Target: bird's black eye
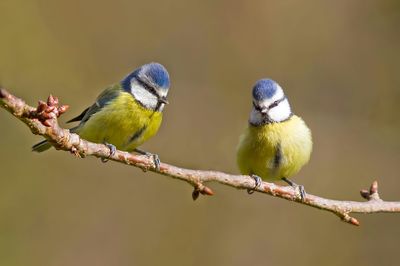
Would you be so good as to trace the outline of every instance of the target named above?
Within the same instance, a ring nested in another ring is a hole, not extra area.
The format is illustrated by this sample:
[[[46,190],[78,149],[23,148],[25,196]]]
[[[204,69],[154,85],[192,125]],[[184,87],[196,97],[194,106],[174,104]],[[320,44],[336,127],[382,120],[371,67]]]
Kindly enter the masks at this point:
[[[269,105],[268,109],[271,109],[277,106],[278,106],[278,105],[280,101],[277,101],[273,102],[273,103]]]
[[[285,100],[286,100],[286,96],[283,96],[282,98],[275,101],[267,107],[269,108],[267,109],[271,109],[277,106],[282,102]]]

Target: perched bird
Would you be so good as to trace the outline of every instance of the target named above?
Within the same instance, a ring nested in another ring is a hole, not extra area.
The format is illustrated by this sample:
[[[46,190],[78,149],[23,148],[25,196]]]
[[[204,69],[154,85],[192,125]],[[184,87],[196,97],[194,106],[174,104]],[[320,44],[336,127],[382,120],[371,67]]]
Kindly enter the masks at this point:
[[[114,153],[116,148],[122,150],[130,152],[135,151],[143,154],[152,155],[136,148],[156,134],[160,126],[162,119],[162,114],[165,104],[168,104],[167,96],[170,85],[169,75],[165,67],[158,63],[149,63],[138,68],[128,75],[120,82],[113,85],[106,89],[99,95],[94,104],[86,109],[78,116],[68,121],[69,122],[80,121],[79,125],[69,131],[79,134],[82,138],[92,142],[103,143],[109,146],[111,154]],[[32,147],[33,151],[42,152],[50,148],[51,144],[45,140],[37,144]],[[155,154],[154,159],[157,167],[158,158]]]
[[[237,148],[237,164],[242,174],[251,175],[255,180],[256,184],[255,188],[259,186],[261,182],[260,178],[267,181],[273,181],[282,180],[299,189],[303,200],[305,196],[304,187],[296,184],[288,179],[299,172],[299,171],[309,160],[312,149],[312,143],[311,132],[302,119],[292,113],[288,100],[279,84],[270,79],[261,79],[254,85],[252,93],[253,99],[253,107],[250,115],[248,127],[242,135]],[[254,190],[247,190],[251,194]]]

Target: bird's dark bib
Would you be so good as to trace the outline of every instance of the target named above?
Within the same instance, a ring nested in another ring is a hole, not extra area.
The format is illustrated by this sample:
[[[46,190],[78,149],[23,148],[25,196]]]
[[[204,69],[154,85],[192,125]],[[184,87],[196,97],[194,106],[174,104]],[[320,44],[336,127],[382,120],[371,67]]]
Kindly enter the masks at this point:
[[[143,126],[142,128],[137,131],[130,137],[129,142],[130,143],[134,141],[140,137],[144,132],[146,130],[147,126]]]
[[[281,164],[283,155],[282,152],[281,144],[279,143],[276,148],[276,150],[273,162],[273,171],[274,171],[278,170]]]

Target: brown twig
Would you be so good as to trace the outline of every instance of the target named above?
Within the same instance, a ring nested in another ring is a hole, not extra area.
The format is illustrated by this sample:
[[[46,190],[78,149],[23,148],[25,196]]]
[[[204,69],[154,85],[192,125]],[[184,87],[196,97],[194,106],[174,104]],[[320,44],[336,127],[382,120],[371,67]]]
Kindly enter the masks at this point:
[[[66,129],[59,127],[56,119],[67,110],[68,106],[59,106],[58,99],[50,95],[46,103],[40,100],[37,109],[26,104],[23,100],[12,95],[4,89],[0,89],[0,105],[23,122],[31,129],[32,133],[44,136],[56,149],[69,151],[79,157],[92,156],[107,159],[133,166],[138,167],[145,171],[149,170],[167,176],[184,181],[192,185],[194,189],[192,196],[195,201],[200,194],[207,195],[214,195],[213,191],[203,184],[213,181],[239,189],[254,189],[254,181],[251,177],[242,175],[233,175],[215,171],[207,171],[186,169],[163,163],[161,163],[158,171],[155,167],[152,159],[144,155],[137,155],[117,150],[110,158],[110,152],[108,147],[102,144],[97,144],[81,139],[77,134],[71,133]],[[377,181],[374,181],[369,190],[360,190],[361,196],[367,200],[366,202],[332,200],[308,194],[302,201],[298,191],[290,187],[279,186],[273,183],[263,182],[260,186],[255,189],[256,191],[295,202],[331,212],[340,217],[343,221],[355,225],[359,225],[358,220],[349,214],[354,213],[400,212],[400,202],[390,202],[384,201],[379,197]]]

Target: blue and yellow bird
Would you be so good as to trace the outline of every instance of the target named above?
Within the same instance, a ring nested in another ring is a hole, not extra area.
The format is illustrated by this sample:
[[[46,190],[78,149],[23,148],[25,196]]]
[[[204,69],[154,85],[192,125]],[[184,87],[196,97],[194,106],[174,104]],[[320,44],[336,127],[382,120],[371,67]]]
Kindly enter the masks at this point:
[[[169,75],[165,67],[158,63],[149,63],[140,67],[127,76],[120,82],[109,87],[100,94],[93,105],[84,110],[80,115],[67,122],[73,122],[80,121],[79,125],[71,129],[70,131],[77,134],[84,139],[93,142],[106,144],[110,147],[111,153],[117,149],[130,152],[135,151],[144,154],[150,154],[136,148],[156,134],[162,122],[162,114],[165,104],[168,104],[167,97],[170,85]],[[32,147],[33,151],[42,152],[50,148],[52,145],[45,140],[37,144]],[[154,157],[156,164],[158,161],[158,156]]]
[[[288,100],[279,84],[270,79],[261,79],[254,85],[252,93],[253,99],[253,107],[250,115],[248,127],[242,135],[237,148],[237,164],[242,174],[249,175],[255,179],[257,188],[260,184],[261,180],[272,181],[282,180],[299,189],[302,200],[305,196],[305,194],[303,186],[299,186],[288,179],[299,172],[300,169],[309,161],[312,149],[312,139],[310,130],[302,119],[292,113]],[[251,193],[255,190],[247,190]]]

